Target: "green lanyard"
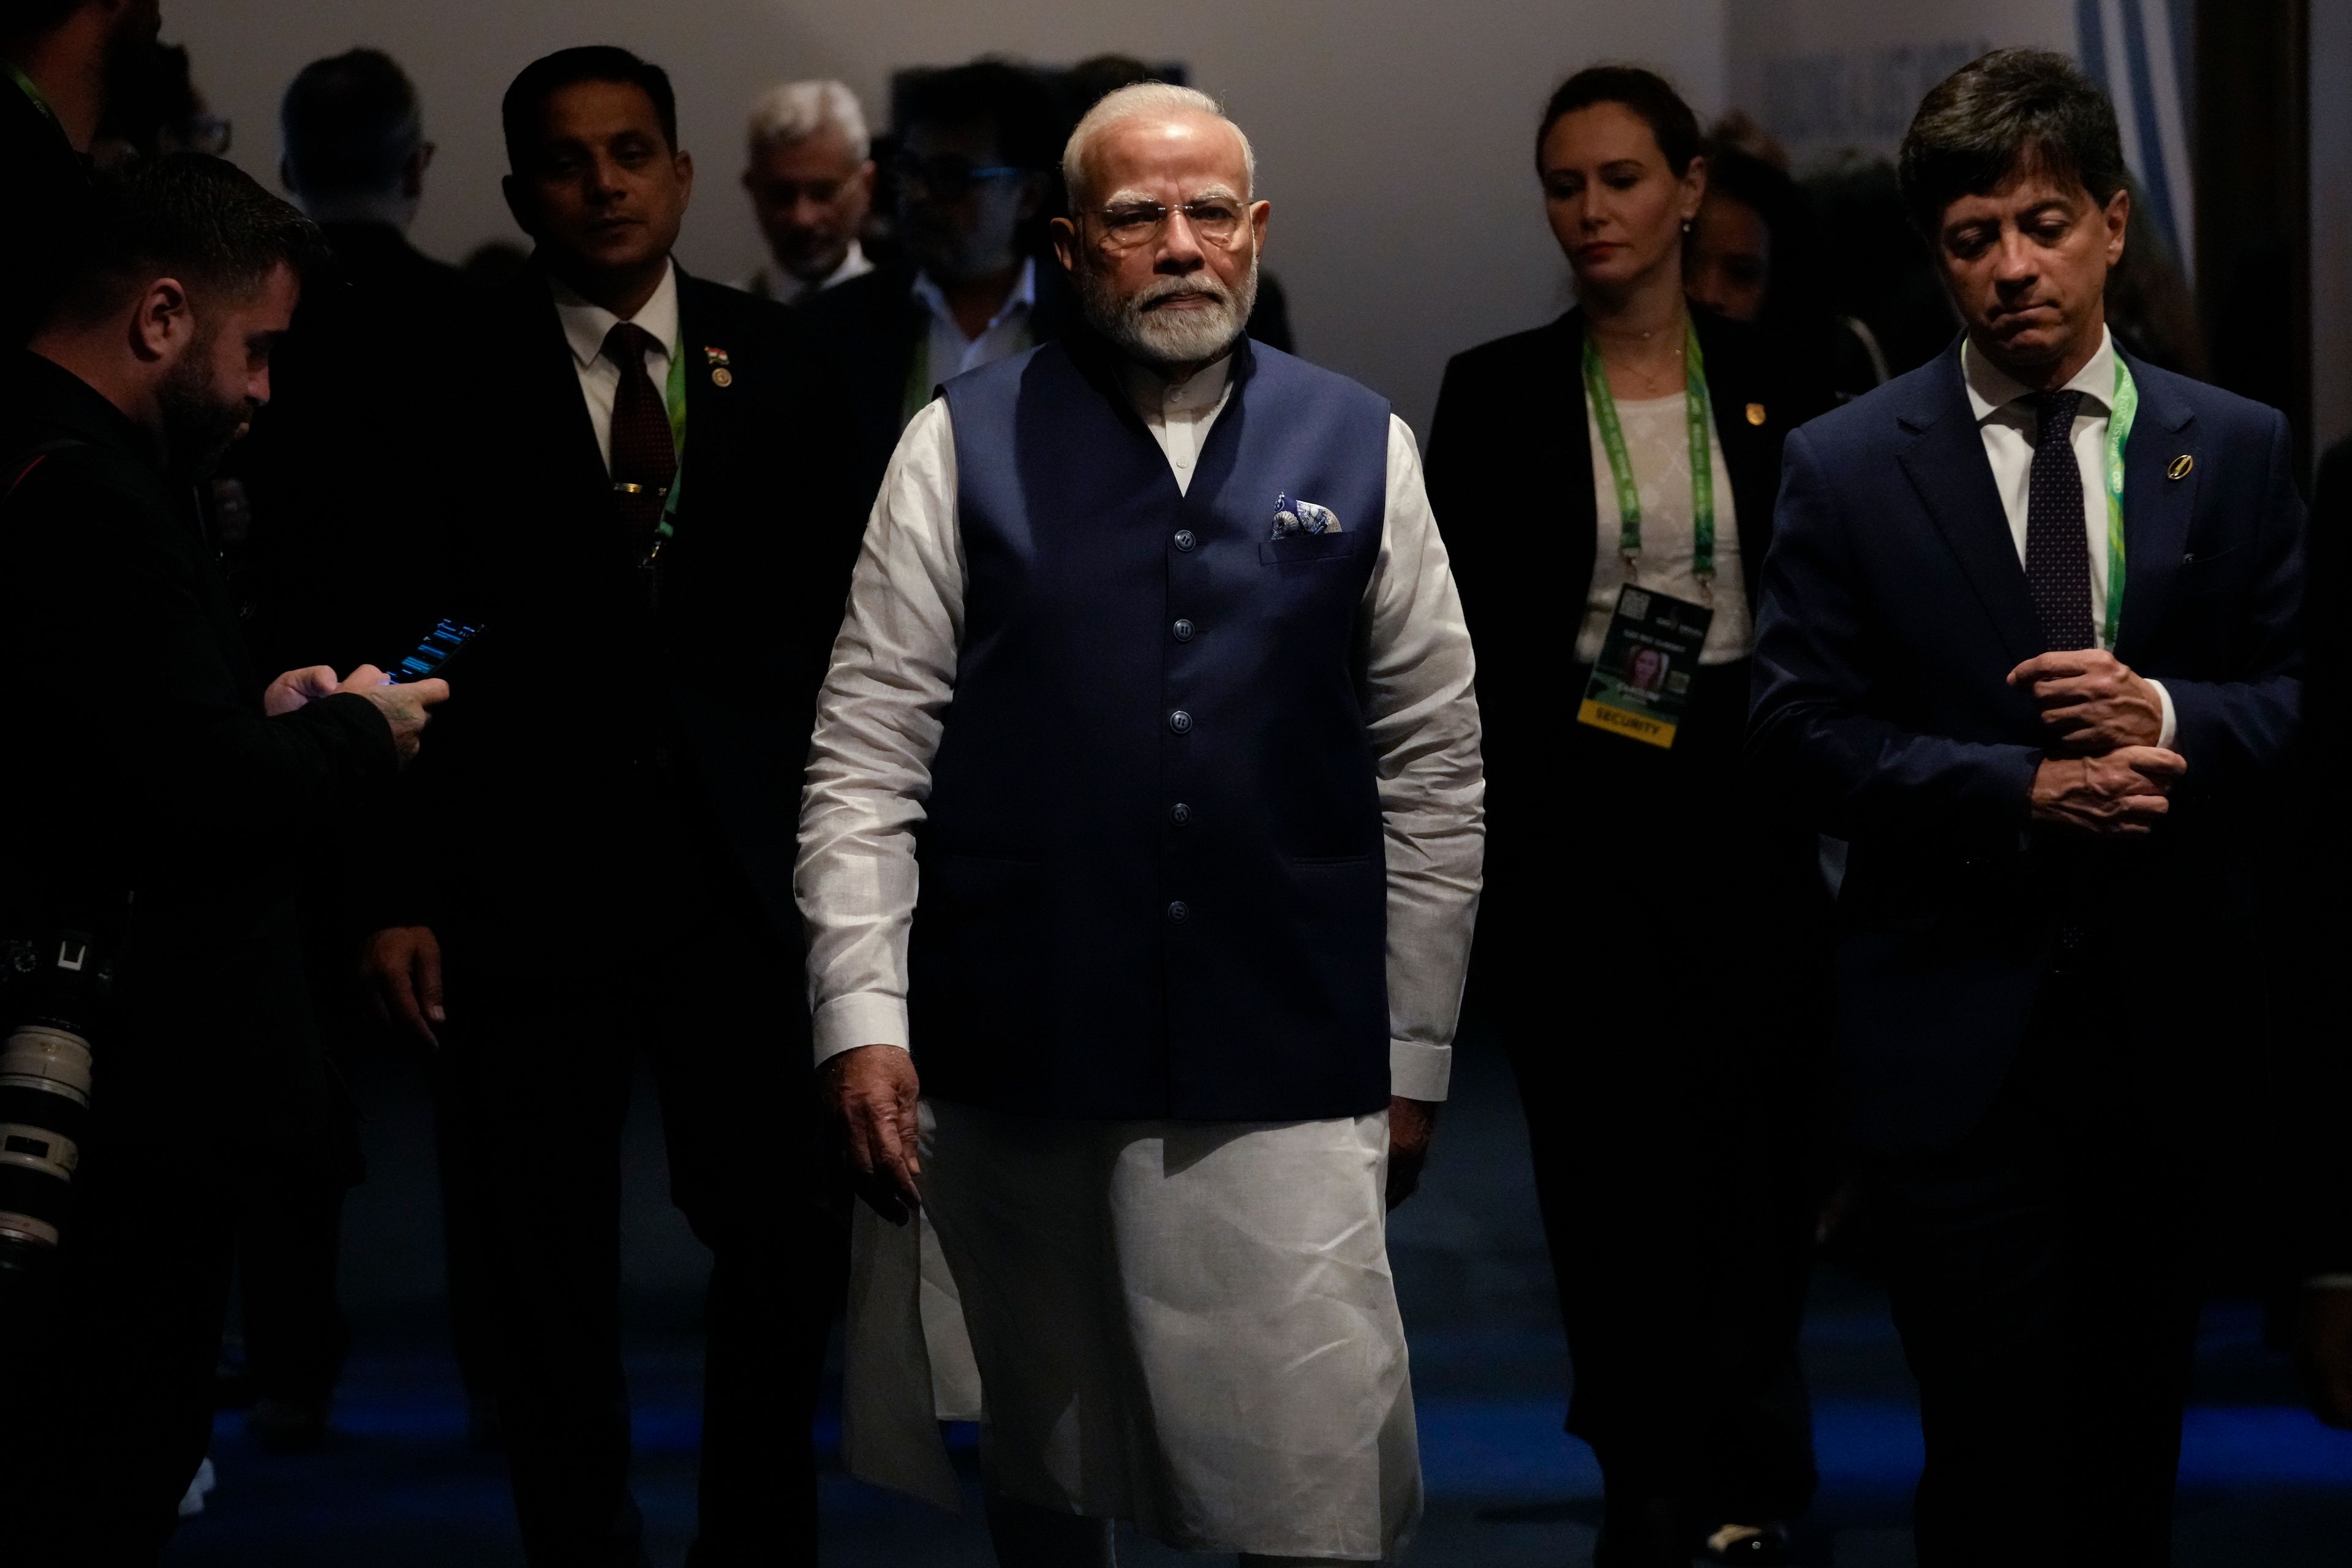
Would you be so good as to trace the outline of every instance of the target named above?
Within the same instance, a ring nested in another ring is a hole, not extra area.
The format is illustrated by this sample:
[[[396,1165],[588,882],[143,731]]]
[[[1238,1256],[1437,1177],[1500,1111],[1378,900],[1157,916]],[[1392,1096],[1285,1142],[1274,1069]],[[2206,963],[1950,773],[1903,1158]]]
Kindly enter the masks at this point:
[[[1685,315],[1686,420],[1690,449],[1694,543],[1693,574],[1706,584],[1715,575],[1715,522],[1710,403],[1701,351],[1693,321]],[[1629,579],[1634,575],[1642,548],[1642,514],[1637,485],[1626,450],[1620,420],[1595,342],[1588,331],[1582,347],[1582,376],[1612,475],[1620,515],[1620,552],[1627,563]]]
[[[55,110],[35,82],[13,62],[0,61],[0,66],[5,66],[9,75],[36,108],[53,123],[58,123]]]
[[[2109,564],[2103,646],[2110,651],[2116,646],[2126,577],[2126,541],[2123,506],[2126,449],[2137,414],[2137,397],[2136,384],[2121,353],[2116,352],[2114,398],[2109,418],[2105,469]]]
[[[656,544],[674,536],[676,516],[683,486],[688,408],[682,332],[679,342],[671,346],[665,399],[677,464],[656,530]]]

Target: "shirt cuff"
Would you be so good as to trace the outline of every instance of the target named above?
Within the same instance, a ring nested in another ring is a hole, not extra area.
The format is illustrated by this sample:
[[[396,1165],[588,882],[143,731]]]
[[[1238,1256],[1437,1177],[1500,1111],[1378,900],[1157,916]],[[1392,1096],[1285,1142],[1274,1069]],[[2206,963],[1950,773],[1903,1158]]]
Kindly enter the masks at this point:
[[[834,998],[818,1007],[814,1016],[814,1063],[820,1066],[835,1055],[866,1045],[884,1044],[908,1048],[908,1036],[906,1004],[902,998],[879,993],[856,993]]]
[[[1391,1092],[1395,1097],[1432,1102],[1444,1101],[1448,1093],[1453,1047],[1394,1039],[1391,1045]]]
[[[2305,1287],[2311,1289],[2352,1290],[2352,1273],[2336,1272],[2314,1276],[2305,1281]]]
[[[2158,695],[2161,710],[2160,732],[2156,745],[2163,749],[2172,749],[2177,736],[2178,723],[2173,700],[2161,682],[2151,680],[2147,682]]]

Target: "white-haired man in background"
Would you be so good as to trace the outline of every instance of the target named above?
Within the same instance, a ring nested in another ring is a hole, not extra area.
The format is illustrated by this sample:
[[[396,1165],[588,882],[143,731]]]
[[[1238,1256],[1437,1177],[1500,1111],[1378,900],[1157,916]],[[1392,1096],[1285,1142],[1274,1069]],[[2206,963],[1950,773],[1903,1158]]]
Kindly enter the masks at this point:
[[[773,259],[739,285],[757,296],[790,304],[873,270],[858,239],[870,208],[876,177],[866,116],[854,92],[837,80],[802,80],[780,85],[763,95],[753,107],[749,125],[747,166],[741,178]]]
[[[978,1417],[997,1556],[1009,1568],[1108,1563],[1118,1519],[1183,1550],[1237,1552],[1251,1563],[1383,1560],[1412,1525],[1421,1497],[1406,1352],[1385,1247],[1385,1209],[1412,1190],[1442,1098],[1481,870],[1483,789],[1470,646],[1411,434],[1374,393],[1244,337],[1268,218],[1244,136],[1200,93],[1153,82],[1109,95],[1076,128],[1064,157],[1073,214],[1053,227],[1090,330],[953,378],[906,428],[873,514],[819,713],[795,887],[810,932],[816,1047],[866,1200],[853,1299],[846,1442],[859,1474],[953,1500],[932,1417]]]

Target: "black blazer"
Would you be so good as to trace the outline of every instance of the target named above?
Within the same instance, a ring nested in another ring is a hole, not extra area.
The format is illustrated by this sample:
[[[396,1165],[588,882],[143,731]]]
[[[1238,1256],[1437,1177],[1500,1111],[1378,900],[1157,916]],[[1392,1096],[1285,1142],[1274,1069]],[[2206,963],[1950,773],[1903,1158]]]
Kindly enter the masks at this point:
[[[272,399],[229,457],[226,471],[245,484],[250,502],[250,533],[242,545],[229,540],[234,585],[248,607],[247,631],[259,664],[276,670],[325,663],[345,671],[362,662],[389,667],[449,609],[450,586],[436,574],[446,566],[451,518],[446,467],[450,440],[474,416],[468,404],[451,400],[451,356],[421,348],[467,330],[478,295],[455,268],[419,254],[390,224],[327,225],[332,259],[306,280],[294,327],[272,355]]]
[[[0,655],[11,675],[10,767],[0,771],[0,903],[11,935],[52,929],[61,904],[79,921],[121,908],[120,892],[136,896],[122,958],[122,1005],[99,1038],[100,1124],[127,1137],[184,1137],[221,1159],[329,1159],[326,1078],[308,1012],[293,894],[305,863],[397,769],[391,732],[376,708],[358,696],[331,697],[274,720],[262,714],[262,682],[246,658],[236,613],[186,485],[167,479],[155,444],[89,385],[47,360],[19,351],[0,373],[0,490],[24,476],[0,504]]]
[[[503,946],[533,939],[532,924],[596,884],[626,847],[682,809],[704,817],[780,934],[798,940],[791,882],[798,799],[817,689],[841,618],[864,516],[853,482],[855,445],[834,367],[789,309],[679,273],[678,292],[688,412],[676,531],[648,584],[642,542],[622,525],[545,273],[535,264],[486,301],[463,345],[478,374],[472,396],[456,409],[447,499],[457,510],[457,608],[488,627],[450,670],[455,696],[415,775],[426,875],[393,890],[377,923],[456,923]],[[657,773],[688,799],[649,797],[646,782]]]
[[[1856,1137],[1881,1147],[1929,1145],[1962,1137],[1986,1110],[2021,1042],[2063,921],[2110,933],[2132,919],[2121,955],[2139,982],[2166,989],[2135,1022],[2154,1032],[2182,1015],[2221,923],[2244,913],[2241,833],[2283,785],[2300,708],[2304,515],[2285,419],[2274,410],[2131,359],[2141,403],[2126,460],[2126,575],[2116,657],[2169,691],[2189,769],[2166,823],[2147,839],[2122,844],[2028,830],[2028,795],[2046,736],[2033,701],[2004,683],[2010,668],[2044,650],[2022,571],[1967,395],[1957,349],[1792,435],[1759,610],[1750,762],[1815,826],[1853,846],[1840,903],[1836,1035]]]
[[[1582,313],[1573,310],[1547,326],[1492,342],[1456,356],[1447,366],[1428,444],[1427,484],[1477,651],[1483,750],[1488,784],[1489,890],[1482,907],[1482,946],[1535,933],[1558,867],[1572,838],[1556,821],[1562,799],[1560,742],[1576,721],[1574,638],[1583,620],[1601,526],[1602,500],[1595,492],[1581,365]],[[1821,406],[1782,373],[1752,330],[1703,314],[1696,317],[1719,443],[1729,477],[1744,583],[1752,606],[1770,535],[1781,441],[1788,431]],[[1736,710],[1721,752],[1736,757]]]
[[[27,340],[55,286],[68,233],[89,189],[89,160],[75,151],[57,120],[22,90],[13,79],[0,78],[0,168],[6,169],[9,222],[0,232],[0,355],[15,352]]]
[[[824,290],[798,306],[842,364],[850,408],[858,431],[863,500],[871,505],[906,422],[908,384],[931,317],[913,293],[918,269],[912,262],[898,262]],[[1047,256],[1034,262],[1034,300],[1029,320],[1033,342],[1041,343],[1065,336],[1079,323],[1076,301],[1061,266]]]

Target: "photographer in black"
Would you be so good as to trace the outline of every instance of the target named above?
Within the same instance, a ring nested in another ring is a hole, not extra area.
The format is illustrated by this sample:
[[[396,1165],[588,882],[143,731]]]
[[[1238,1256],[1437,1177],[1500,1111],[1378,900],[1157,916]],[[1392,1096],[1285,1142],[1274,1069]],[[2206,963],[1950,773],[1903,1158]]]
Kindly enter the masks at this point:
[[[85,221],[51,239],[68,254],[68,283],[23,352],[0,372],[0,664],[8,673],[12,711],[0,781],[0,930],[43,963],[60,950],[60,929],[89,934],[92,959],[115,970],[110,1003],[73,1027],[87,1031],[91,1063],[88,1115],[61,1151],[54,1124],[0,1127],[0,1159],[39,1145],[58,1186],[56,1205],[0,1239],[0,1559],[17,1568],[154,1562],[207,1440],[212,1367],[226,1298],[236,1192],[257,1173],[283,1173],[320,1154],[324,1080],[303,982],[293,894],[302,860],[336,837],[368,830],[369,807],[415,744],[444,683],[389,686],[376,668],[293,670],[265,686],[247,665],[236,614],[195,502],[196,484],[268,398],[268,363],[320,244],[316,226],[224,162],[184,154],[143,164],[96,188]],[[9,1026],[43,1009],[8,986]],[[34,1070],[0,1083],[26,1106]]]

